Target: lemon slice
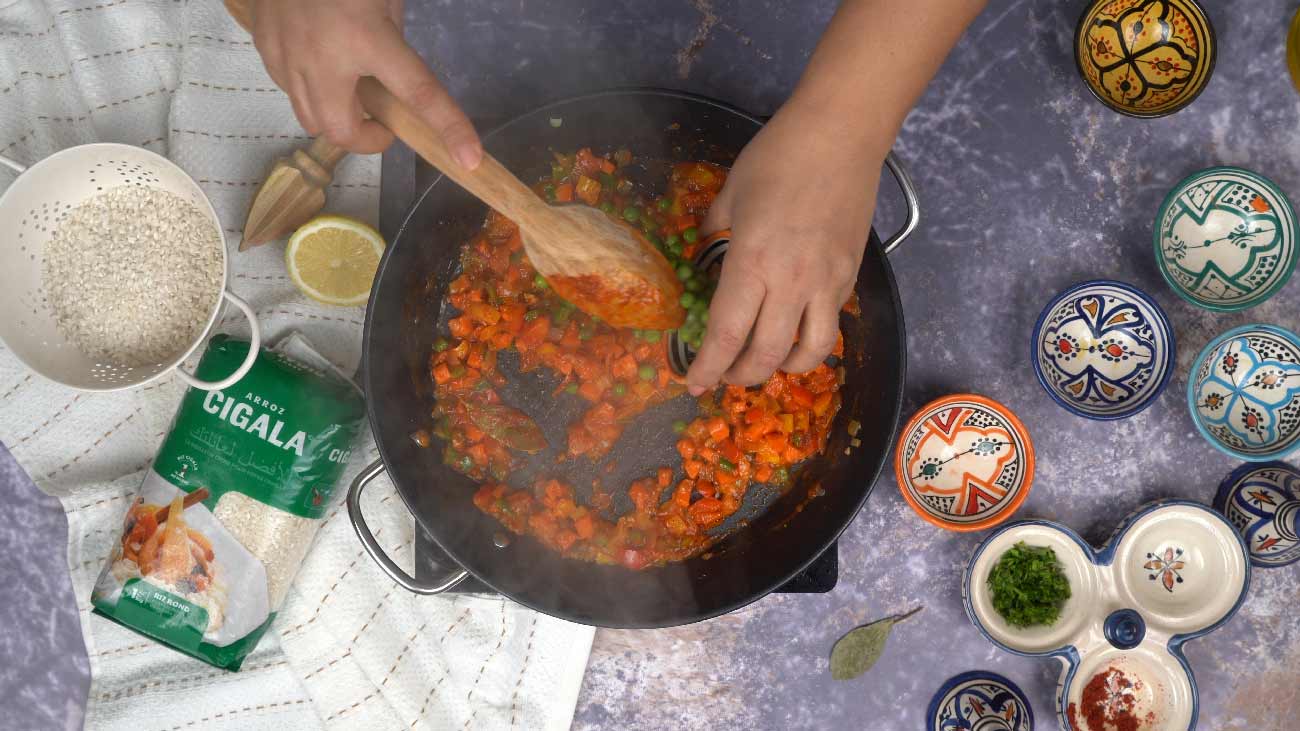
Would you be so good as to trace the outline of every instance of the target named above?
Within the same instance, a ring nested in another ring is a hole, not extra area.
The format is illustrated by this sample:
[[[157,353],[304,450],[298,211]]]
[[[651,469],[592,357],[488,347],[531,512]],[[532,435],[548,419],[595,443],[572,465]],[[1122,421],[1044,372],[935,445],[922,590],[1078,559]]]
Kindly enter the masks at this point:
[[[357,306],[366,304],[377,268],[385,247],[384,239],[375,229],[359,221],[341,215],[317,216],[294,232],[287,245],[285,257],[288,274],[299,290],[312,299],[327,304],[341,306]]]

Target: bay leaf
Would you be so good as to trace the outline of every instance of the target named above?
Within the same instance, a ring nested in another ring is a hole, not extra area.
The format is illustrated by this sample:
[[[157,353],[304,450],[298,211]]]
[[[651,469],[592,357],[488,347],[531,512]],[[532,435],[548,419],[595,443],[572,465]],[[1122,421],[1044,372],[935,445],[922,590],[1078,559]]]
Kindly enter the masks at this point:
[[[887,640],[895,625],[911,617],[924,608],[918,607],[904,614],[886,618],[855,628],[844,635],[834,644],[830,656],[830,667],[832,678],[836,680],[850,680],[858,677],[870,670],[879,660],[884,651]]]

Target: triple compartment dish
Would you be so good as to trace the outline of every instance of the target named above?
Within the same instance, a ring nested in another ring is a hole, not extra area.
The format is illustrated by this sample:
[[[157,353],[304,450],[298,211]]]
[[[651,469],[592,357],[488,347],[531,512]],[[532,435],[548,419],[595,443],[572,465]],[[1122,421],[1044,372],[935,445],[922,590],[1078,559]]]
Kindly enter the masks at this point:
[[[977,629],[994,644],[1017,655],[1058,658],[1063,666],[1058,684],[1057,709],[1061,727],[1078,731],[1104,731],[1086,726],[1082,707],[1083,689],[1094,676],[1114,666],[1135,682],[1126,690],[1145,731],[1190,731],[1196,727],[1198,696],[1194,677],[1181,649],[1184,642],[1218,628],[1236,612],[1246,595],[1251,570],[1246,548],[1236,529],[1220,514],[1203,504],[1184,500],[1168,500],[1150,504],[1129,516],[1100,550],[1094,549],[1072,530],[1054,522],[1039,520],[1021,521],[1002,528],[986,539],[975,551],[964,575],[963,594],[966,612]],[[1026,628],[1011,627],[993,608],[988,583],[989,573],[1005,551],[1019,542],[1053,549],[1071,585],[1071,594],[1054,625]]]

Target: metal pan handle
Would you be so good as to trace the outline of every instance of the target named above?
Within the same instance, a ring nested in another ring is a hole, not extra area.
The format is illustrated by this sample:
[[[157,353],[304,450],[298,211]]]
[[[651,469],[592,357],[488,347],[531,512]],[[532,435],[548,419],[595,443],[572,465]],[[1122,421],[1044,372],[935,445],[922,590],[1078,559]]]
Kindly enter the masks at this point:
[[[468,576],[468,572],[462,569],[453,570],[437,581],[425,583],[416,579],[399,567],[383,550],[366,523],[360,505],[361,495],[368,483],[385,470],[382,460],[376,460],[361,471],[354,480],[349,489],[346,502],[350,520],[358,537],[369,555],[388,576],[401,586],[410,592],[422,595],[430,595],[442,593],[454,587]]]
[[[885,157],[885,164],[901,189],[907,206],[907,216],[903,226],[899,231],[883,242],[882,246],[885,254],[890,254],[914,232],[919,224],[920,217],[919,198],[915,187],[910,175],[905,167],[892,151]]]

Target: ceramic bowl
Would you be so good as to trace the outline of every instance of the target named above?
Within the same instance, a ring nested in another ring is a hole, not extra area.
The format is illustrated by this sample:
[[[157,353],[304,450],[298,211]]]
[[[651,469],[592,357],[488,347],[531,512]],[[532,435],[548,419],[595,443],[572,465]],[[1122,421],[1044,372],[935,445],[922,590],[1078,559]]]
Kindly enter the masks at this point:
[[[1057,708],[1061,728],[1096,731],[1087,725],[1089,685],[1095,682],[1105,687],[1106,675],[1115,669],[1130,686],[1111,685],[1145,720],[1144,731],[1189,731],[1195,727],[1199,707],[1195,681],[1181,650],[1184,642],[1212,631],[1227,621],[1239,609],[1249,587],[1250,563],[1242,537],[1222,515],[1205,505],[1181,499],[1149,504],[1126,519],[1101,550],[1095,550],[1070,529],[1051,521],[1025,521],[1006,526],[987,538],[975,551],[964,574],[963,595],[966,612],[978,631],[1000,648],[1019,655],[1057,658],[1063,665],[1058,685]],[[1071,585],[1071,593],[1055,625],[1022,629],[1008,624],[993,608],[987,579],[992,569],[1006,550],[1020,542],[1053,548]]]
[[[1160,207],[1154,229],[1154,245],[1158,268],[1173,290],[1190,303],[1215,311],[1238,311],[1258,305],[1283,288],[1295,268],[1298,255],[1296,214],[1287,197],[1273,182],[1255,172],[1235,167],[1214,167],[1191,174],[1172,189]]]
[[[933,401],[916,413],[904,428],[895,455],[895,473],[903,497],[922,518],[936,526],[955,531],[977,531],[996,525],[1008,519],[1024,501],[1032,485],[1034,470],[1034,450],[1027,430],[1013,412],[993,400],[973,394],[956,394]]]
[[[1086,7],[1077,25],[1074,44],[1076,66],[1090,91],[1104,104],[1114,110],[1130,116],[1148,118],[1171,114],[1190,104],[1207,85],[1215,64],[1215,34],[1206,14],[1194,0],[1095,0]]]
[[[1255,324],[1231,330],[1210,342],[1198,357],[1189,374],[1188,404],[1197,428],[1210,443],[1231,456],[1247,461],[1258,462],[1280,458],[1300,447],[1300,337],[1284,329],[1269,325]]]
[[[1128,284],[1106,280],[1096,280],[1077,284],[1054,298],[1040,315],[1033,334],[1033,362],[1039,382],[1058,404],[1077,415],[1100,420],[1119,419],[1134,415],[1154,403],[1166,386],[1175,362],[1175,338],[1167,316],[1154,299]]]
[[[970,671],[950,678],[940,687],[931,700],[926,716],[928,731],[953,731],[957,729],[977,729],[981,731],[1032,731],[1034,726],[1032,707],[1021,690],[1014,682],[996,673],[985,671]]]
[[[1282,462],[1271,462],[1263,464],[1245,464],[1233,471],[1222,483],[1213,504],[1241,533],[1249,550],[1252,564],[1263,569],[1290,565],[1300,561],[1300,470]]]

